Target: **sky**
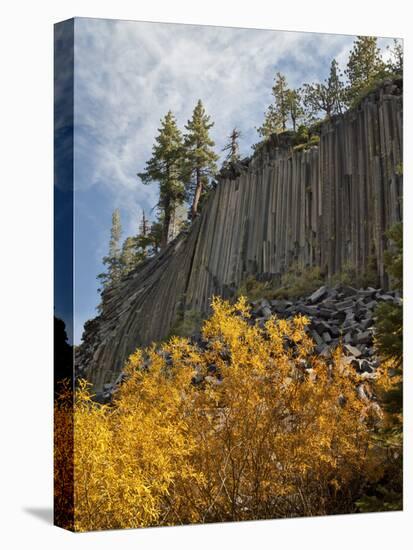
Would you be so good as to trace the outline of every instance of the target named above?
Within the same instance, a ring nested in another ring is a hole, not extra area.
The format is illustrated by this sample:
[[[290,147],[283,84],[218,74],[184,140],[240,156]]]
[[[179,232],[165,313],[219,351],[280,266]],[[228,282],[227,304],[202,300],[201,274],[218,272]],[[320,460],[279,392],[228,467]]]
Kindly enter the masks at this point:
[[[201,99],[214,124],[210,132],[220,153],[232,129],[236,126],[241,132],[240,154],[247,156],[258,139],[256,128],[262,124],[264,112],[271,101],[271,89],[276,72],[283,72],[290,87],[297,87],[306,82],[320,81],[327,77],[331,60],[335,57],[343,69],[355,36],[158,23],[75,18],[74,83],[74,190],[75,280],[74,343],[80,343],[84,322],[96,316],[99,300],[97,275],[103,271],[102,258],[107,253],[113,209],[120,208],[124,238],[137,232],[142,209],[153,219],[157,195],[157,185],[143,185],[136,176],[148,161],[161,118],[171,109],[183,131],[197,101]],[[379,46],[384,50],[390,39],[379,39]]]

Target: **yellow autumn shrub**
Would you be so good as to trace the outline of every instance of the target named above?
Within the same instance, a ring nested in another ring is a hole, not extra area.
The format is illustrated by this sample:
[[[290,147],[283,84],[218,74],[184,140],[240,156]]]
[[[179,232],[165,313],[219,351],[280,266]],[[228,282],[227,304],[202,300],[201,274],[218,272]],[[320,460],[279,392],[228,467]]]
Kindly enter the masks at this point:
[[[370,461],[371,429],[379,414],[358,388],[363,382],[338,351],[330,361],[313,354],[313,343],[304,330],[309,321],[301,316],[289,321],[270,318],[262,328],[250,322],[246,301],[242,296],[234,306],[215,297],[212,304],[213,314],[203,325],[203,346],[177,336],[160,346],[134,352],[126,366],[127,378],[118,391],[111,406],[94,403],[86,383],[82,381],[76,393],[74,428],[75,530],[84,530],[315,515],[350,512],[367,479],[374,477],[374,469]]]

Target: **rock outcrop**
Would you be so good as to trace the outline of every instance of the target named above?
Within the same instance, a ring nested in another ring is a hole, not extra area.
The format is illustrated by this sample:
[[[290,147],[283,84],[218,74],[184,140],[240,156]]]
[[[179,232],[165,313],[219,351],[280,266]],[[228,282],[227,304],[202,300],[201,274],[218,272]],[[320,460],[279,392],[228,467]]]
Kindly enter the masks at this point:
[[[116,287],[104,295],[101,315],[86,325],[83,342],[77,353],[76,362],[78,371],[89,379],[98,391],[116,380],[128,355],[137,347],[166,337],[179,316],[189,310],[207,314],[211,296],[217,294],[226,297],[249,275],[270,277],[276,280],[293,265],[302,267],[319,266],[327,280],[350,264],[356,274],[362,275],[373,261],[382,289],[388,286],[383,263],[387,229],[402,219],[402,82],[387,83],[367,96],[358,107],[320,126],[320,145],[296,152],[283,137],[275,136],[257,150],[250,160],[239,166],[235,172],[222,177],[188,232],[180,234],[161,254],[141,265]]]

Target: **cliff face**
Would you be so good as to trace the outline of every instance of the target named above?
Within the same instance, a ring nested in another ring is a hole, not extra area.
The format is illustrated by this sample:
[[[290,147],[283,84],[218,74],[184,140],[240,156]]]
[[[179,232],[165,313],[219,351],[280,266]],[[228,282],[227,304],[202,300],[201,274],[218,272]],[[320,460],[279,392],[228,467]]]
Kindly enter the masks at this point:
[[[319,266],[329,278],[349,264],[361,275],[373,255],[377,260],[378,275],[382,285],[387,286],[382,260],[386,244],[384,232],[392,225],[402,219],[402,99],[400,83],[389,83],[366,97],[357,108],[322,126],[319,146],[303,151],[294,151],[276,137],[257,151],[244,171],[233,179],[223,178],[187,234],[181,234],[162,254],[140,266],[116,288],[105,294],[102,314],[86,326],[83,343],[77,354],[77,366],[99,391],[105,382],[114,382],[128,356],[136,347],[166,337],[179,314],[190,309],[207,313],[212,294],[228,295],[247,275],[270,276],[276,278],[294,264],[301,266]]]

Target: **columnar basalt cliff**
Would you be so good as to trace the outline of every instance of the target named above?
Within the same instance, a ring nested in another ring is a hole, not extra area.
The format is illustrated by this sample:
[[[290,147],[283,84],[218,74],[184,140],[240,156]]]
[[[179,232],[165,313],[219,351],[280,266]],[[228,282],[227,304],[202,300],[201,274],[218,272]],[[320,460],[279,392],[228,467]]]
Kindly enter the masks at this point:
[[[179,316],[189,310],[207,314],[212,294],[227,296],[249,275],[278,278],[294,264],[303,267],[318,266],[328,279],[350,264],[359,275],[365,271],[372,257],[376,259],[379,280],[384,288],[387,284],[383,263],[387,229],[402,219],[402,82],[387,83],[371,93],[357,107],[321,126],[319,145],[302,151],[294,150],[285,135],[277,136],[258,148],[248,164],[240,167],[238,173],[222,175],[217,186],[208,199],[201,214],[193,223],[189,231],[180,235],[159,255],[141,265],[114,289],[106,292],[103,298],[102,313],[86,326],[83,342],[77,353],[77,368],[100,390],[105,383],[114,383],[128,355],[137,347],[166,337]]]

